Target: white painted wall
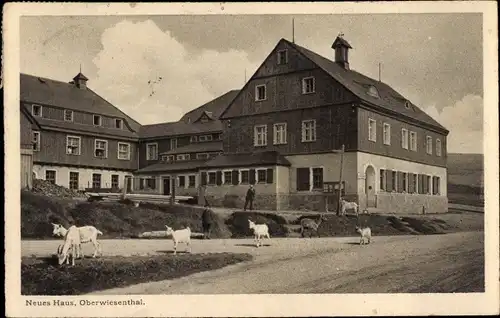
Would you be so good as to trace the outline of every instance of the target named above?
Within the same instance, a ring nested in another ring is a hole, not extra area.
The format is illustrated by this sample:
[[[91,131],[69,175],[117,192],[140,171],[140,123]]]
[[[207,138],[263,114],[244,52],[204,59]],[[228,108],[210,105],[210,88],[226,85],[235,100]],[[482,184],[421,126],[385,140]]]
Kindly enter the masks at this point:
[[[92,186],[92,173],[101,173],[101,187],[106,188],[111,187],[111,175],[119,175],[119,188],[123,188],[125,176],[132,176],[132,173],[123,171],[119,171],[100,169],[89,169],[60,166],[52,166],[35,164],[33,167],[33,171],[38,179],[45,179],[47,169],[56,171],[56,184],[62,186],[69,188],[69,176],[70,172],[79,172],[79,190],[84,190],[84,189]]]
[[[440,196],[447,196],[447,169],[442,167],[432,166],[408,161],[360,152],[357,152],[357,156],[358,186],[358,193],[363,194],[365,193],[365,172],[368,165],[372,165],[375,170],[375,188],[377,193],[380,192],[380,169],[387,169],[418,174],[423,174],[440,177]]]
[[[296,155],[290,156],[286,156],[286,158],[292,165],[290,168],[289,173],[290,177],[289,182],[290,193],[297,193],[296,186],[297,168],[308,167],[312,168],[321,167],[323,168],[323,182],[338,182],[340,175],[340,170],[341,154],[335,153],[326,153],[324,154]],[[356,177],[357,171],[357,167],[356,162],[357,158],[356,153],[344,153],[342,179],[346,184],[346,193],[356,193],[357,189],[357,181]],[[302,191],[299,193],[306,193],[311,191]]]

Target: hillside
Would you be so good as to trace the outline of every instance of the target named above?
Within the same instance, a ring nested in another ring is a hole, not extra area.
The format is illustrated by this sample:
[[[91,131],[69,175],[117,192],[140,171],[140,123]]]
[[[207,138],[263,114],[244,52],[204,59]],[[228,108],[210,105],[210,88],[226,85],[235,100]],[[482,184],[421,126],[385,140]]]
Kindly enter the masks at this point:
[[[483,154],[464,154],[452,153],[448,155],[448,194],[449,202],[452,203],[464,204],[478,206],[484,206],[484,200],[482,199],[483,191],[484,161]]]

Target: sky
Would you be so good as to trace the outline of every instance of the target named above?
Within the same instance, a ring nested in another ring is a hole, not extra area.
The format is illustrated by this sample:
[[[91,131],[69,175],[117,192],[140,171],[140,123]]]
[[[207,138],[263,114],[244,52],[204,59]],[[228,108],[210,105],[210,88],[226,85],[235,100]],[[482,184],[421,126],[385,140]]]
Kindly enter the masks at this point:
[[[21,18],[20,68],[23,73],[69,82],[81,70],[89,79],[87,86],[142,124],[176,121],[185,113],[233,89],[240,89],[256,70],[281,38],[292,40],[292,16],[295,22],[295,42],[330,59],[335,58],[331,45],[340,31],[353,48],[349,54],[350,68],[373,78],[378,79],[378,66],[381,62],[381,79],[450,130],[448,138],[448,153],[483,153],[483,80],[482,15],[474,13],[454,14],[288,15],[150,16],[30,16]]]

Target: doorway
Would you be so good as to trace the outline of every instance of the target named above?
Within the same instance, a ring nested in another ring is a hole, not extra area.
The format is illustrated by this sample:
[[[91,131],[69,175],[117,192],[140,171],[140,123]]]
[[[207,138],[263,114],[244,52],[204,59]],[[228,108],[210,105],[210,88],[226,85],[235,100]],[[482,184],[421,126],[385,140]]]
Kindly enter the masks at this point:
[[[163,195],[170,195],[171,193],[171,188],[170,177],[163,177]]]
[[[367,202],[367,207],[376,207],[376,201],[375,182],[376,178],[375,177],[375,169],[371,165],[366,168],[365,177],[365,190]]]

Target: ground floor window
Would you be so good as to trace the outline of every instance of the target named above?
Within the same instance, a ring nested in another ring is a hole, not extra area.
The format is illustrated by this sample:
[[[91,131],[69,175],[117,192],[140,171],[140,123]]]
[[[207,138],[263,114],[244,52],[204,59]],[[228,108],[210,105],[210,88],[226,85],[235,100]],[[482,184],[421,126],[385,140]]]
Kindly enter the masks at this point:
[[[397,171],[391,171],[391,186],[392,186],[390,190],[396,192],[398,191],[397,182]]]
[[[440,177],[433,177],[433,192],[432,194],[436,195],[440,195]]]
[[[156,178],[150,178],[146,179],[146,184],[149,189],[156,189]]]
[[[77,172],[70,172],[69,175],[69,188],[73,190],[77,190],[79,186],[79,173]]]
[[[232,184],[232,171],[224,171],[224,184]]]
[[[386,176],[385,171],[384,169],[380,169],[380,190],[382,191],[386,191]]]
[[[208,184],[211,185],[215,185],[216,183],[216,172],[209,172],[208,175]]]
[[[101,188],[101,174],[94,173],[93,175],[92,173],[92,188],[96,189]]]
[[[249,171],[247,170],[242,170],[241,173],[241,184],[248,184],[249,182]]]
[[[323,168],[314,168],[312,169],[313,185],[313,189],[323,189]]]
[[[120,188],[119,187],[119,175],[111,175],[111,188],[116,189]]]
[[[46,170],[46,174],[45,179],[51,183],[54,184],[56,183],[56,171],[54,170]]]
[[[179,179],[179,187],[185,187],[185,180],[186,182],[185,176],[180,176],[178,177]]]
[[[257,182],[260,183],[266,183],[266,170],[260,169],[258,170],[257,171]]]
[[[191,175],[188,177],[189,181],[189,187],[195,187],[195,180],[196,180],[194,175]]]

